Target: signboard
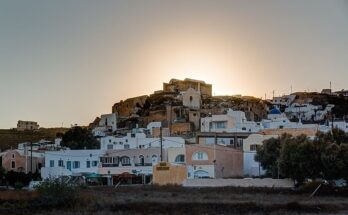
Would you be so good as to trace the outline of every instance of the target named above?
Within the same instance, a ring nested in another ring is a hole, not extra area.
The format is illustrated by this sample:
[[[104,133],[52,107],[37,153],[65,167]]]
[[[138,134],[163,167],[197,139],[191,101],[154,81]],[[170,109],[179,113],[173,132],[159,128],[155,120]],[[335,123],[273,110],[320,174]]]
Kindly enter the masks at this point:
[[[159,166],[156,167],[156,170],[159,171],[168,171],[170,168],[167,164],[166,162],[161,162],[160,161]]]

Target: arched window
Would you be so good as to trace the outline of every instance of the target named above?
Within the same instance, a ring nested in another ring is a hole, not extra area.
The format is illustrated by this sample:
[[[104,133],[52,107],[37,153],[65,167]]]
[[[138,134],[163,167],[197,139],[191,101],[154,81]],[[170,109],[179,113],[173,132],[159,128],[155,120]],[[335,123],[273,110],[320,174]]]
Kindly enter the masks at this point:
[[[175,159],[175,163],[184,163],[185,161],[185,156],[182,154],[178,154],[180,155],[177,155]]]
[[[207,153],[199,151],[200,152],[195,152],[192,156],[192,160],[208,160],[208,156]]]
[[[157,155],[152,155],[152,164],[157,164],[158,160],[158,159]]]
[[[194,172],[194,178],[209,178],[209,173],[206,171],[202,170],[198,170]]]
[[[122,156],[124,157],[121,157],[121,161],[122,165],[127,166],[131,165],[130,164],[130,158],[126,156]]]

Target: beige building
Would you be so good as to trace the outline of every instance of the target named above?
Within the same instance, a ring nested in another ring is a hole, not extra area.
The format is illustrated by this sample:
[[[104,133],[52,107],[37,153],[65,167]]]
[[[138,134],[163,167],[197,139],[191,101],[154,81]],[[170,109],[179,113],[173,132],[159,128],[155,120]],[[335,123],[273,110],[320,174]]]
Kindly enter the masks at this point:
[[[182,92],[183,107],[184,106],[193,109],[200,109],[201,105],[201,92],[196,90],[192,88],[190,88],[186,91]]]
[[[37,122],[31,121],[25,121],[19,120],[17,124],[17,129],[18,131],[31,130],[35,130],[39,129],[39,126]]]
[[[185,147],[172,147],[167,149],[167,154],[168,162],[174,164],[185,164],[186,159],[185,158]]]
[[[187,178],[187,172],[186,167],[185,165],[181,165],[171,164],[167,162],[161,162],[154,166],[153,167],[153,183],[157,185],[169,185],[167,184],[181,185]]]

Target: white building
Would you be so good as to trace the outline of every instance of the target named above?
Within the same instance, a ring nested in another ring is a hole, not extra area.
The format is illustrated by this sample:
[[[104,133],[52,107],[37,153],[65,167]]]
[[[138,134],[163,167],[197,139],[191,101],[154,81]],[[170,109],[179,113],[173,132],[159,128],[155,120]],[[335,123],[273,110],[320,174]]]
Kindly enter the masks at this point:
[[[278,108],[280,108],[282,106],[287,107],[295,100],[296,96],[297,95],[283,95],[285,96],[277,97],[273,97],[273,99],[271,101],[272,105]]]
[[[261,166],[259,162],[255,161],[255,157],[257,148],[263,145],[263,141],[272,138],[276,138],[279,136],[277,135],[267,135],[255,134],[251,134],[249,137],[244,140],[243,147],[243,172],[244,176],[248,177],[261,176],[265,174],[266,173],[264,169]]]
[[[49,151],[45,152],[45,166],[41,170],[41,177],[44,179],[54,177],[52,178],[63,176],[69,176],[74,174],[91,173],[98,173],[99,157],[104,153],[100,150],[65,150],[63,151]]]
[[[289,106],[285,109],[285,113],[289,118],[293,118],[295,117],[302,120],[315,120],[320,121],[318,120],[323,120],[326,115],[330,112],[334,106],[335,105],[329,104],[324,108],[320,105],[318,106],[310,104],[303,104],[301,105],[297,103],[293,103],[293,104]]]
[[[326,125],[321,125],[320,127],[320,131],[324,132],[328,132],[329,131],[333,128],[337,128],[344,131],[344,132],[348,133],[348,123],[346,121],[342,120],[339,121],[335,120],[336,121],[331,122],[333,121],[327,121]]]
[[[219,133],[224,132],[257,132],[261,130],[263,126],[259,123],[252,121],[247,121],[246,117],[244,112],[240,111],[235,111],[231,109],[229,109],[227,113],[228,114],[220,115],[213,115],[209,117],[201,118],[201,132],[215,132]]]
[[[150,138],[146,137],[145,133],[127,133],[127,136],[119,137],[114,136],[110,136],[102,137],[100,141],[101,150],[124,149],[134,149],[149,148],[160,147],[160,138]],[[185,140],[181,137],[164,137],[162,140],[162,148],[177,147],[181,147],[185,144]]]
[[[293,128],[312,128],[314,129],[318,127],[318,125],[314,124],[302,124],[300,120],[300,122],[292,122],[287,118],[285,114],[281,113],[278,109],[274,108],[276,109],[272,109],[268,115],[268,119],[263,119],[262,121],[262,125],[264,128],[265,129],[274,129]]]
[[[111,133],[116,131],[117,129],[117,117],[116,113],[113,113],[109,114],[105,114],[101,115],[99,123],[99,125],[92,130],[93,135],[96,136],[102,137],[107,135],[107,133]]]
[[[21,150],[25,150],[26,147],[33,150],[33,151],[42,150],[56,150],[61,148],[61,144],[60,146],[62,139],[60,138],[55,138],[54,142],[46,140],[43,139],[37,142],[33,143],[32,142],[32,147],[30,142],[26,142],[20,143],[18,145],[18,149]]]

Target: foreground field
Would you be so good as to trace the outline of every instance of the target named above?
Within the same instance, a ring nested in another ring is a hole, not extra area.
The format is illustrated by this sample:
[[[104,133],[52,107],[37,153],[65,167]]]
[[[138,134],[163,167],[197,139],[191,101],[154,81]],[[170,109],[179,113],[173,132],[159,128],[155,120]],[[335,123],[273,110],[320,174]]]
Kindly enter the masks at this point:
[[[40,201],[40,197],[37,192],[23,191],[0,191],[0,214],[47,214],[51,215],[94,214],[100,215],[115,214],[129,214],[133,215],[148,214],[171,214],[175,215],[184,214],[348,214],[348,200],[343,193],[321,193],[317,196],[310,198],[310,193],[306,192],[296,192],[288,190],[228,188],[206,188],[202,189],[194,188],[143,186],[129,186],[125,187],[120,187],[116,189],[108,187],[88,188],[80,189],[73,194],[79,198],[70,201],[66,200],[62,203],[56,202],[52,204],[51,199]]]

